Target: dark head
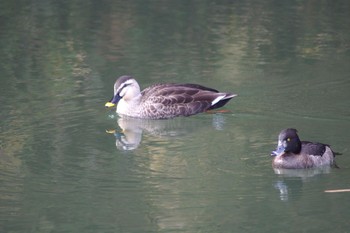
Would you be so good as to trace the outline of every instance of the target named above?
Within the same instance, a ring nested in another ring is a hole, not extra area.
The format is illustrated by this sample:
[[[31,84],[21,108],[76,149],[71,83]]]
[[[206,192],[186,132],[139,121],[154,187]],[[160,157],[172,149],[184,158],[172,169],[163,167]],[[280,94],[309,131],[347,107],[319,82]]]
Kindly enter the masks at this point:
[[[278,138],[278,143],[277,150],[272,152],[271,156],[277,156],[286,153],[291,153],[296,154],[300,153],[301,149],[301,142],[298,136],[297,131],[297,130],[292,128],[288,128],[281,131]]]
[[[112,107],[119,102],[119,100],[123,98],[126,100],[131,99],[140,94],[140,88],[138,84],[135,79],[131,76],[124,75],[124,76],[119,77],[116,81],[114,85],[114,95],[112,99],[104,105],[107,107]]]

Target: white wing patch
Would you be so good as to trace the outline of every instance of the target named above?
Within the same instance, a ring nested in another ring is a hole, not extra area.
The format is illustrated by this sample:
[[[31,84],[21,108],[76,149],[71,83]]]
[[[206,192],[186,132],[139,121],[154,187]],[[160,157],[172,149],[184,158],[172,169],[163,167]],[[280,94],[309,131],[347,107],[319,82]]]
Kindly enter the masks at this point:
[[[212,101],[211,106],[215,105],[217,103],[225,97],[225,95],[221,96],[220,96],[216,98]]]

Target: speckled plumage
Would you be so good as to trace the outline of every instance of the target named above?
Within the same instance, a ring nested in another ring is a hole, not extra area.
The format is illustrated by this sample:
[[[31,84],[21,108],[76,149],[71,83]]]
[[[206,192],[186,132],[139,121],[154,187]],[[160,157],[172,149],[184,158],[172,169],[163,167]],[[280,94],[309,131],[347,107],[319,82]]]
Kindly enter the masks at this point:
[[[141,92],[138,83],[130,76],[122,76],[116,80],[114,87],[114,96],[110,102],[110,103],[117,104],[117,113],[123,115],[139,118],[148,119],[162,119],[171,118],[179,116],[189,116],[208,110],[218,108],[223,106],[231,99],[236,96],[235,94],[219,92],[214,89],[195,84],[175,84],[171,83],[163,84],[155,84],[145,89]]]

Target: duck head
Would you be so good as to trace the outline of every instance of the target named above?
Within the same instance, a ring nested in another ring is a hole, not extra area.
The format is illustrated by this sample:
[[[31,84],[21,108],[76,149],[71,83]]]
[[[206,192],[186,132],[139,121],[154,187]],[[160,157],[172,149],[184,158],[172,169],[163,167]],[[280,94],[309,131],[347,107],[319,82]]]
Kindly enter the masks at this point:
[[[282,155],[286,153],[291,153],[296,154],[300,153],[301,149],[301,142],[298,136],[297,131],[297,130],[292,128],[288,128],[281,131],[278,138],[278,145],[276,150],[271,152],[271,156],[277,156]]]
[[[114,85],[114,95],[110,101],[105,104],[105,107],[112,107],[116,105],[122,98],[126,101],[131,100],[140,95],[140,89],[139,85],[135,79],[133,77],[125,75],[126,76],[122,76],[117,79]]]

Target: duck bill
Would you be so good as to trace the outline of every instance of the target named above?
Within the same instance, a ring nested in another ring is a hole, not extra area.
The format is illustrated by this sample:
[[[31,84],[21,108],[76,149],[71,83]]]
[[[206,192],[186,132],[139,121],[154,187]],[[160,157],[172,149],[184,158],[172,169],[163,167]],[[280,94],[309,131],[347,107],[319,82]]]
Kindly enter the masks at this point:
[[[285,152],[285,148],[282,146],[278,146],[276,150],[271,152],[271,156],[277,156],[281,155]]]
[[[121,98],[118,94],[114,96],[110,101],[105,104],[105,107],[110,108],[110,107],[114,107],[119,101]]]

